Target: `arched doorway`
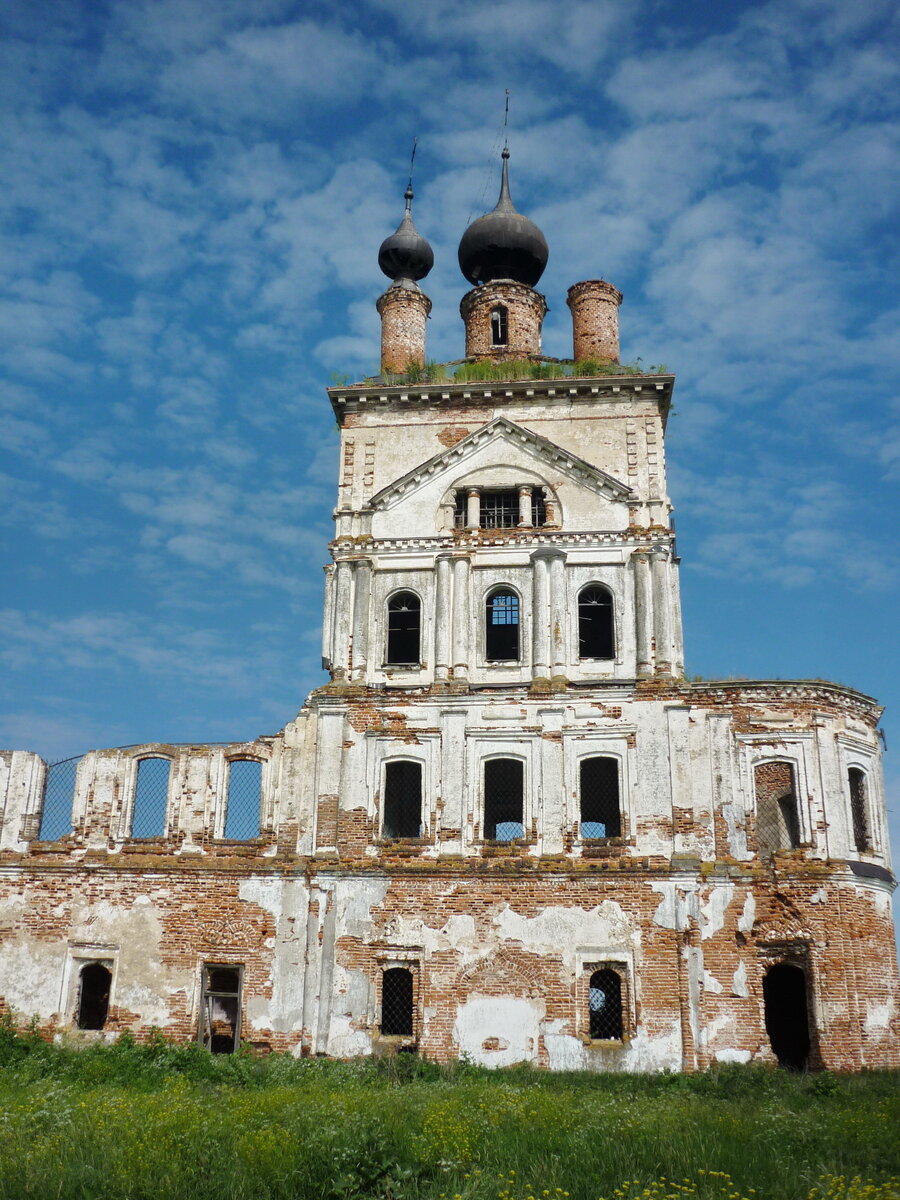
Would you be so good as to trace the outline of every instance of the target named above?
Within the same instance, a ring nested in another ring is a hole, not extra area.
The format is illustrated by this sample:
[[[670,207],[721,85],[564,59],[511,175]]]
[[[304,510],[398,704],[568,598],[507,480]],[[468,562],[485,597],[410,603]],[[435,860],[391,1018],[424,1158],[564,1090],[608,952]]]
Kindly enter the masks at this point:
[[[100,1030],[104,1027],[108,1013],[112,975],[108,968],[101,963],[95,962],[84,966],[81,971],[77,1018],[78,1029],[89,1030]]]
[[[763,985],[766,1030],[773,1050],[781,1067],[802,1072],[807,1068],[810,1049],[810,1026],[805,972],[798,966],[782,962],[771,967],[764,978]]]

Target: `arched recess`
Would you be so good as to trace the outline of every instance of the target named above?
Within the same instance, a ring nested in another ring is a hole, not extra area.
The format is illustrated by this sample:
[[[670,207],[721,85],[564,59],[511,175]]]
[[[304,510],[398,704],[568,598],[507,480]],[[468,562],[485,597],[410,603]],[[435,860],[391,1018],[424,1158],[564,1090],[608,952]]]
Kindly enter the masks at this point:
[[[491,589],[485,597],[485,629],[484,633],[485,659],[489,662],[511,661],[518,662],[520,658],[521,601],[518,593],[507,584]]]
[[[421,837],[423,828],[422,808],[423,786],[423,767],[420,761],[406,759],[391,759],[385,762],[384,773],[382,837],[393,839],[415,839]]]
[[[387,605],[386,665],[419,665],[421,656],[421,600],[417,594],[407,589],[390,595]]]
[[[848,781],[853,837],[855,849],[860,853],[869,853],[872,845],[868,811],[868,791],[866,773],[860,768],[852,765],[848,770]]]
[[[131,837],[137,839],[160,838],[165,836],[169,784],[171,771],[171,760],[158,755],[144,757],[138,760],[131,823]]]
[[[107,1020],[112,979],[111,971],[103,963],[93,962],[85,965],[80,971],[78,1001],[76,1020],[77,1028],[84,1030],[102,1030]]]
[[[616,651],[615,646],[615,611],[613,595],[607,586],[599,583],[591,583],[581,589],[578,595],[578,621],[579,655],[580,659],[614,659]]]
[[[490,311],[491,346],[496,347],[506,347],[509,342],[508,317],[508,310],[505,305],[497,304]]]
[[[800,845],[800,831],[795,763],[787,760],[775,760],[757,764],[754,769],[754,786],[756,802],[756,826],[759,857],[771,857],[776,851],[793,849]]]
[[[810,1032],[810,1020],[806,974],[801,967],[781,961],[770,967],[763,980],[765,1026],[772,1050],[781,1066],[791,1070],[802,1071],[808,1067],[811,1041]]]

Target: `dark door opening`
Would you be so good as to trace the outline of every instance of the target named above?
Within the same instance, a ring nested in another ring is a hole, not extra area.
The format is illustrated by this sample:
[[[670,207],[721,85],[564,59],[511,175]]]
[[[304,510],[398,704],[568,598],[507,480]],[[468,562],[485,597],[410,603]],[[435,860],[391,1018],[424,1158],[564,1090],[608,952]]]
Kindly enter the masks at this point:
[[[778,1059],[779,1065],[789,1070],[802,1071],[808,1067],[810,1039],[806,976],[802,968],[786,963],[780,963],[770,968],[763,981],[765,1013],[765,1025],[772,1049]]]
[[[102,963],[90,963],[83,967],[80,974],[80,984],[77,1023],[78,1028],[85,1030],[100,1030],[104,1027],[108,1013],[112,977],[110,972]]]

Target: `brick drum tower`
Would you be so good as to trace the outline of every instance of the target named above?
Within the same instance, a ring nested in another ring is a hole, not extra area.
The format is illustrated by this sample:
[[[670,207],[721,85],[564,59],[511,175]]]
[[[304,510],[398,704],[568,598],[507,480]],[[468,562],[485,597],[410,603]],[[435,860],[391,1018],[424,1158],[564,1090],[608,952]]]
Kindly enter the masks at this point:
[[[686,682],[677,568],[663,442],[674,377],[619,367],[618,289],[600,278],[576,283],[567,292],[573,321],[574,361],[548,366],[540,344],[546,301],[536,289],[549,254],[543,233],[512,205],[505,150],[499,203],[464,232],[458,256],[470,288],[461,301],[467,362],[458,370],[425,368],[425,324],[432,303],[420,288],[434,257],[407,211],[378,258],[391,283],[377,303],[382,322],[382,377],[328,391],[341,434],[341,467],[326,590],[323,655],[330,678],[280,733],[233,745],[148,745],[91,752],[53,767],[24,750],[0,755],[0,986],[5,1004],[52,1034],[92,1039],[152,1028],[226,1052],[238,1044],[344,1057],[414,1048],[431,1058],[597,1070],[696,1070],[722,1060],[847,1069],[899,1066],[897,970],[890,903],[894,883],[887,841],[876,702],[852,689],[819,681]]]

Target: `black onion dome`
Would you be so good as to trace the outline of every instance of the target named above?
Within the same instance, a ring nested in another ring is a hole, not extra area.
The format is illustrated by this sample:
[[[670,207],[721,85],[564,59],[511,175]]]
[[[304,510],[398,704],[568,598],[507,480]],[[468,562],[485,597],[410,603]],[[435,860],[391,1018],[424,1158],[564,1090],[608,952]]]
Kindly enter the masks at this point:
[[[480,217],[467,228],[460,242],[458,254],[460,267],[465,278],[474,285],[501,279],[510,279],[532,287],[539,281],[548,260],[549,250],[543,234],[536,224],[516,210],[510,198],[507,166],[509,151],[504,147],[501,189],[498,202],[493,211]]]
[[[395,282],[420,280],[426,276],[432,268],[434,260],[433,251],[428,241],[417,232],[411,214],[412,188],[408,187],[405,193],[406,207],[403,219],[395,232],[383,241],[379,250],[378,261],[382,272]]]

